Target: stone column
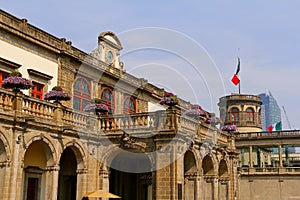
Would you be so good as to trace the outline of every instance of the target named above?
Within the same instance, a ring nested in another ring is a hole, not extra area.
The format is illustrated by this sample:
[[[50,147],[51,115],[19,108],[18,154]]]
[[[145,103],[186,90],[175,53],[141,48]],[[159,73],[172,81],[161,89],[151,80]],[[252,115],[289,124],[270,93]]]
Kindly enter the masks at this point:
[[[86,181],[87,169],[78,169],[77,172],[77,188],[76,192],[77,190],[76,197],[77,199],[81,199],[81,198],[85,191],[86,193]]]
[[[22,160],[21,153],[21,143],[19,142],[15,142],[15,141],[19,141],[20,136],[21,138],[22,132],[23,130],[20,128],[13,128],[14,135],[14,142],[12,150],[12,158],[10,175],[9,194],[9,199],[13,200],[17,199],[21,199],[21,195],[22,183],[22,177],[23,169],[21,161]]]
[[[195,195],[196,198],[194,199],[201,199],[201,192],[202,194],[201,185],[201,175],[198,173],[197,172],[195,179],[196,195],[195,193],[196,197]]]
[[[280,144],[278,147],[279,161],[279,168],[283,168],[282,154],[282,147]]]
[[[253,168],[253,157],[252,150],[252,146],[253,145],[249,146],[249,168]]]
[[[155,164],[156,162],[155,183],[155,195],[154,199],[166,199],[173,200],[174,185],[173,180],[174,182],[173,172],[172,168],[174,164],[171,159],[172,147],[168,145],[164,144],[157,144],[156,157]]]
[[[214,200],[218,200],[219,198],[219,182],[217,177],[214,177],[213,180],[213,198]]]
[[[5,173],[4,178],[5,179],[0,181],[3,181],[5,183],[9,183],[10,179],[10,172],[11,166],[9,165],[11,165],[10,161],[6,161],[6,162],[2,164],[4,165],[0,167],[4,167],[5,172],[3,173]],[[8,199],[9,193],[9,184],[4,184],[3,190],[2,193],[2,198],[4,199]]]
[[[57,199],[58,191],[58,187],[59,171],[60,167],[57,165],[49,167],[48,166],[46,173],[46,182],[45,193],[46,199],[52,200],[56,200]]]

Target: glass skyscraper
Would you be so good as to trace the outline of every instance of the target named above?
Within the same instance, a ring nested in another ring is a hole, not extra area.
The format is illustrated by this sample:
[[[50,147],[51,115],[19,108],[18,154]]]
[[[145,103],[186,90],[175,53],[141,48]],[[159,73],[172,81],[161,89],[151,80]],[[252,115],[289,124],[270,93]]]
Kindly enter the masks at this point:
[[[277,103],[276,99],[272,96],[271,92],[269,90],[269,93],[263,93],[258,95],[261,99],[262,103],[261,110],[261,119],[262,127],[263,131],[268,131],[268,127],[276,123],[281,121],[281,110]]]

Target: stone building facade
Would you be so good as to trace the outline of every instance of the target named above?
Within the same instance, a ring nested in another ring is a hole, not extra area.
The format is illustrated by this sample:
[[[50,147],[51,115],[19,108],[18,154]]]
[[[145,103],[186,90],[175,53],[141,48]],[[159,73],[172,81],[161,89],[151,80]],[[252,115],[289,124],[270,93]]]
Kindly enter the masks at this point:
[[[30,90],[17,93],[0,87],[0,186],[2,199],[53,199],[66,200],[81,199],[84,193],[101,189],[120,195],[124,200],[159,199],[187,199],[237,199],[239,182],[237,177],[238,157],[232,133],[220,131],[217,127],[183,115],[182,112],[192,106],[180,98],[179,105],[170,110],[157,104],[165,91],[143,80],[126,73],[124,64],[120,60],[121,43],[113,32],[105,32],[99,35],[97,49],[88,54],[72,46],[71,42],[51,35],[28,23],[26,19],[19,19],[1,10],[0,15],[0,82],[12,71],[17,70],[33,82],[34,86]],[[43,100],[44,94],[56,85],[62,86],[64,91],[72,96],[72,101],[55,103]],[[101,98],[110,109],[107,115],[98,115],[83,112],[84,106],[94,97]],[[161,109],[150,113],[149,108],[154,106]]]

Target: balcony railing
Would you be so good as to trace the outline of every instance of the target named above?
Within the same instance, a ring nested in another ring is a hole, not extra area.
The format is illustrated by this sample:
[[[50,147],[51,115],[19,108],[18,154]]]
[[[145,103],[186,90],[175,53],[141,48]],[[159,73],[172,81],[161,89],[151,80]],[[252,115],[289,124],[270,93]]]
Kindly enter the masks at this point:
[[[300,130],[284,130],[282,131],[273,131],[272,133],[268,132],[257,132],[239,133],[237,136],[237,138],[272,138],[285,137],[296,136],[300,136]]]
[[[268,174],[291,173],[300,173],[300,167],[281,167],[283,168],[275,167],[256,167],[252,168],[246,167],[242,167],[238,169],[243,173],[254,173],[258,174],[260,173],[264,174]]]
[[[184,134],[188,134],[192,136],[193,134],[203,138],[209,138],[223,144],[227,144],[229,133],[220,131],[216,127],[201,123],[200,120],[196,120],[182,115],[176,110],[158,111],[154,112],[138,113],[127,115],[123,114],[117,115],[108,115],[102,116],[76,111],[66,107],[58,103],[51,103],[47,101],[37,99],[18,93],[16,94],[11,91],[0,89],[0,113],[10,111],[11,116],[18,115],[18,117],[34,116],[34,117],[52,121],[59,126],[68,126],[72,129],[82,129],[95,130],[96,132],[101,131],[106,134],[110,134],[119,130],[129,130],[138,133],[154,132],[163,131],[167,133],[176,133],[180,132]]]

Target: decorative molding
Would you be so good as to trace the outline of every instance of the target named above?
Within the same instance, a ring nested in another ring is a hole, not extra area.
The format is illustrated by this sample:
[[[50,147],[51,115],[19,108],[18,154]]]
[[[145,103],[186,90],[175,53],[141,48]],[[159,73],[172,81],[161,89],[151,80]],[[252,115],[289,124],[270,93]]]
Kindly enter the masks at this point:
[[[21,64],[18,64],[14,62],[8,60],[1,57],[0,58],[0,64],[3,65],[8,68],[12,70],[15,70],[21,67]]]
[[[48,75],[33,69],[27,69],[29,75],[37,77],[41,79],[47,80],[48,81],[52,79],[54,77],[49,75]]]
[[[134,143],[135,143],[135,139],[127,133],[124,131],[119,141],[120,143],[120,147],[122,148],[126,147],[127,148],[132,148]]]

